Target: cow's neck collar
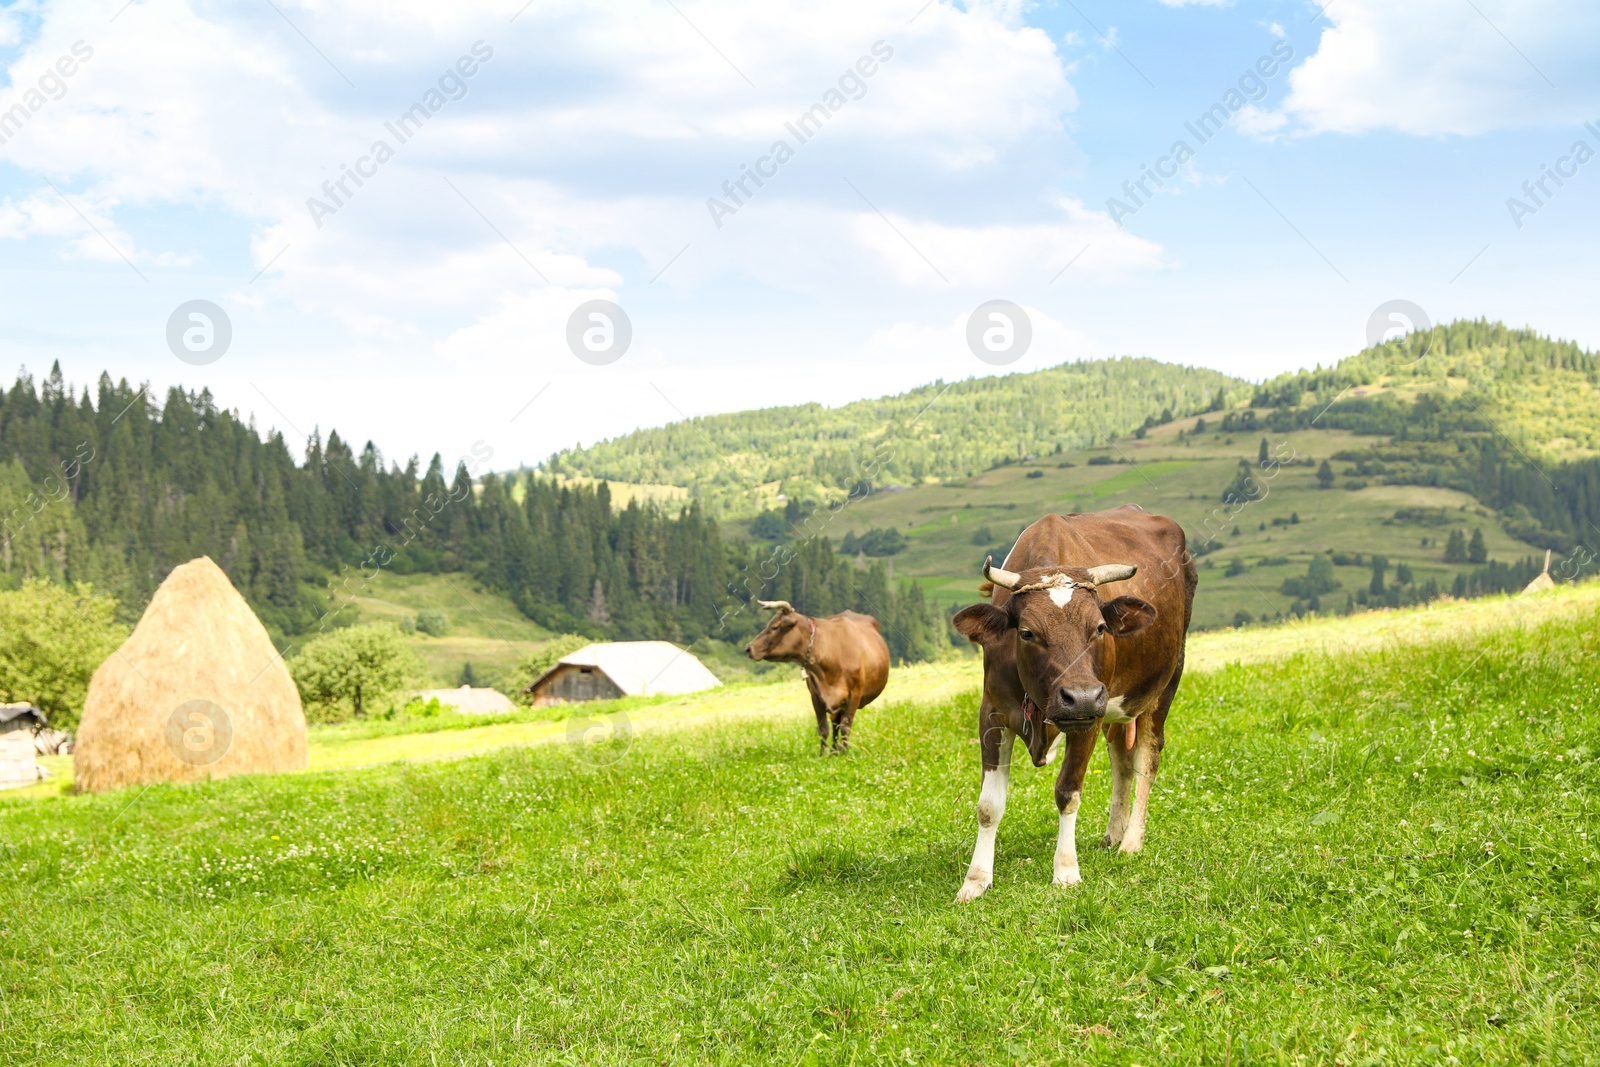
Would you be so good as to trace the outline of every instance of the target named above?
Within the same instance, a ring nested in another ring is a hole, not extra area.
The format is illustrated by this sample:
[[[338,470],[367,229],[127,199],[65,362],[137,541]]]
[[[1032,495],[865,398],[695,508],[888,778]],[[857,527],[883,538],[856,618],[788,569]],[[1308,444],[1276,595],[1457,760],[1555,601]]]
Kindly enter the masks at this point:
[[[806,649],[801,656],[803,674],[810,677],[813,673],[812,668],[811,657],[814,647],[816,632],[815,620],[808,616],[802,616],[807,622],[810,628],[808,643]]]
[[[1039,716],[1039,709],[1025,690],[1022,701],[1023,728],[1022,732],[1025,742],[1031,742],[1035,723],[1035,718]],[[1042,719],[1039,725],[1042,726]]]

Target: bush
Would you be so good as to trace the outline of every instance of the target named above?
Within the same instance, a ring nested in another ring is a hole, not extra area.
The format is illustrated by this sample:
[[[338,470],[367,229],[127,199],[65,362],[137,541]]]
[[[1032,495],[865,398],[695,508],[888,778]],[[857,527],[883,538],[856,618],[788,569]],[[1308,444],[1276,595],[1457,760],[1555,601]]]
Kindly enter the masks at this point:
[[[873,528],[858,536],[852,533],[845,533],[840,545],[840,551],[847,555],[854,555],[859,552],[869,556],[880,557],[896,554],[904,549],[907,544],[905,537],[898,530],[891,528]]]
[[[420,682],[425,672],[420,660],[405,643],[398,627],[383,622],[338,629],[312,638],[288,664],[306,708],[308,720],[316,722],[338,722],[352,714],[359,719],[371,712],[391,712],[394,696]]]
[[[415,627],[418,631],[437,637],[446,635],[450,629],[448,616],[442,609],[425,609],[417,613]]]
[[[417,629],[417,621],[415,617],[408,615],[403,617],[399,625],[401,632],[408,635],[414,634]]]
[[[0,697],[6,702],[26,702],[37,706],[57,729],[76,729],[91,676],[101,663],[114,653],[129,631],[115,621],[117,600],[93,593],[91,586],[81,583],[70,589],[32,578],[16,591],[0,592]]]
[[[1339,584],[1334,575],[1334,560],[1320,553],[1312,557],[1305,577],[1290,577],[1281,584],[1280,591],[1285,595],[1299,599],[1304,598],[1315,601],[1319,596],[1337,589]]]
[[[790,526],[785,517],[785,512],[774,509],[761,512],[750,524],[749,529],[752,536],[762,540],[776,541],[784,539]]]

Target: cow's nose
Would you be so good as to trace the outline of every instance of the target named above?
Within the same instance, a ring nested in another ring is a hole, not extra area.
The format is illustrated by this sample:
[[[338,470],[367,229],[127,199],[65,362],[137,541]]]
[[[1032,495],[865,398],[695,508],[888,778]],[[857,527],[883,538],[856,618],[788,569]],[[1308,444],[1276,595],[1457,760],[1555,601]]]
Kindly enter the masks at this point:
[[[1106,687],[1102,684],[1094,687],[1073,689],[1065,688],[1060,689],[1059,693],[1062,710],[1070,717],[1079,718],[1093,717],[1103,713],[1106,699]]]
[[[753,644],[751,645],[747,645],[745,651],[746,655],[753,660],[756,658],[753,649]]]

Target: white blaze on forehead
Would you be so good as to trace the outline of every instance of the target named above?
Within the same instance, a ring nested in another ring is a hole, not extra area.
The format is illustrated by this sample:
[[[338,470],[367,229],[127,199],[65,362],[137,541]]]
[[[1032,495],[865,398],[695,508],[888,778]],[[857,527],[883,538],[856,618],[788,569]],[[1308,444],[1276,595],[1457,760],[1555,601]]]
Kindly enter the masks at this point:
[[[1070,586],[1059,586],[1048,589],[1048,594],[1053,603],[1064,609],[1072,598],[1074,587]]]

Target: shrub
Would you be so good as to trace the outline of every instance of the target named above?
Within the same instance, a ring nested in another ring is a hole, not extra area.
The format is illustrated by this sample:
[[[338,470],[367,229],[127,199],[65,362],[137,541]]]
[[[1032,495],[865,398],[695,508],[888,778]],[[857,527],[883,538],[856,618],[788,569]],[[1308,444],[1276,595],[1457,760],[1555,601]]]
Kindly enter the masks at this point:
[[[81,583],[70,589],[32,578],[15,591],[0,592],[0,697],[6,702],[28,702],[38,707],[55,727],[68,730],[76,728],[91,677],[100,664],[117,649],[129,631],[115,621],[117,600],[93,593],[91,586]]]
[[[425,672],[420,660],[405,643],[398,628],[385,622],[338,629],[312,638],[288,664],[306,708],[308,720],[318,722],[336,722],[351,714],[362,719],[371,711],[386,711],[397,694],[420,681]]]
[[[425,609],[417,613],[415,626],[418,631],[437,637],[446,635],[450,629],[448,617],[442,609]]]

